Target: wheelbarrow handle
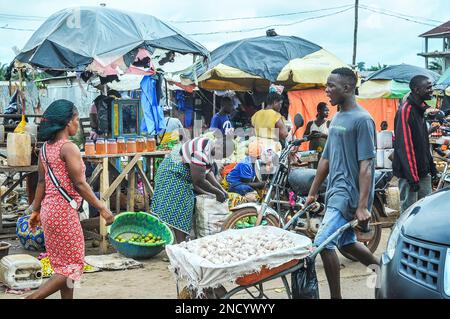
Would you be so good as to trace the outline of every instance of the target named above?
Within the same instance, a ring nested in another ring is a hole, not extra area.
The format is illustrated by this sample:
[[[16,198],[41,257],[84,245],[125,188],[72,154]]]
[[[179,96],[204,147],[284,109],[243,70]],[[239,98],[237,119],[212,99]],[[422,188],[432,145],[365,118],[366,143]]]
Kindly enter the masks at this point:
[[[294,225],[295,225],[300,217],[304,215],[307,211],[313,211],[318,208],[320,208],[321,207],[317,205],[321,205],[317,202],[315,202],[307,206],[295,214],[283,228],[285,230],[289,230],[293,224]]]
[[[337,230],[329,237],[319,246],[315,249],[313,253],[309,256],[311,259],[315,259],[316,256],[331,242],[338,237],[343,233],[350,228],[355,228],[358,224],[358,220],[354,220],[346,224]]]

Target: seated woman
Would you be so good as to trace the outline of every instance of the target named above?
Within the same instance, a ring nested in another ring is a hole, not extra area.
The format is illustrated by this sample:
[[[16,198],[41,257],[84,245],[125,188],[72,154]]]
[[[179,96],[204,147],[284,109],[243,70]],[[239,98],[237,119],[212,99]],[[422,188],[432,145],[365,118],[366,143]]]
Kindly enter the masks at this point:
[[[215,153],[213,141],[206,138],[200,137],[189,141],[175,148],[170,155],[166,157],[160,165],[155,178],[155,190],[152,202],[151,210],[164,222],[171,226],[173,230],[178,243],[185,241],[191,231],[192,225],[192,221],[195,205],[195,196],[194,191],[199,194],[207,194],[216,197],[217,201],[224,203],[228,195],[216,179],[212,171],[213,163],[213,157]]]
[[[255,166],[255,162],[261,154],[261,149],[258,144],[259,143],[253,142],[249,147],[248,156],[243,160],[227,175],[226,179],[229,185],[228,192],[236,193],[240,195],[245,196],[250,193],[255,192],[259,189],[263,189],[266,183],[258,181],[256,177]]]

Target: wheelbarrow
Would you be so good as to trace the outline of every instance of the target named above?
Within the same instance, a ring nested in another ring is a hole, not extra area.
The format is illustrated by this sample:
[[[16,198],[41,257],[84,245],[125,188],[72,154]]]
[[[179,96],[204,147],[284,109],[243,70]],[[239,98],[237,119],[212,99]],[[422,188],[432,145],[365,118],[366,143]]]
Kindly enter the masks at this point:
[[[358,221],[354,220],[346,224],[340,228],[318,247],[314,249],[310,255],[300,260],[293,260],[278,267],[270,269],[263,267],[259,272],[244,276],[236,280],[237,287],[231,290],[224,295],[221,299],[229,299],[233,296],[245,290],[253,299],[269,299],[265,293],[263,284],[281,278],[288,298],[293,299],[293,293],[287,279],[288,275],[293,275],[300,271],[305,271],[305,267],[313,267],[315,262],[315,258],[324,250],[326,246],[350,228],[354,228],[358,225]],[[306,211],[313,209],[315,204],[312,204],[297,213],[283,228],[285,230],[289,230]],[[256,289],[259,294],[255,295],[250,289]],[[315,270],[309,276],[313,275],[313,279],[315,279]],[[318,298],[318,291],[317,295],[309,298]]]

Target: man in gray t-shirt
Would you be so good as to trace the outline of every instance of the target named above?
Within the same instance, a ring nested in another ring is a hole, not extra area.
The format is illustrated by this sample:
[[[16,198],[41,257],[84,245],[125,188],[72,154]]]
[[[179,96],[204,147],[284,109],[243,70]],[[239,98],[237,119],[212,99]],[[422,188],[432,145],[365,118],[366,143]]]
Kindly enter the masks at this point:
[[[340,68],[333,71],[328,78],[326,92],[332,106],[339,106],[340,110],[335,116],[330,125],[328,140],[318,166],[317,173],[310,190],[306,205],[312,203],[316,200],[319,188],[328,175],[328,185],[326,197],[327,209],[321,225],[315,238],[315,246],[319,246],[329,238],[333,233],[353,219],[357,219],[361,225],[367,225],[371,217],[370,211],[372,206],[374,194],[374,161],[376,157],[375,136],[375,124],[369,113],[362,108],[356,103],[355,94],[357,79],[355,73],[349,68]],[[326,246],[321,255],[329,285],[331,299],[342,299],[340,285],[340,264],[335,250],[336,246],[357,259],[366,266],[380,264],[367,247],[357,241],[354,229],[349,229]]]
[[[375,136],[376,134],[374,121],[368,112],[358,105],[357,107],[350,110],[337,113],[330,124],[328,141],[325,147],[322,157],[329,161],[328,188],[327,187],[326,201],[327,207],[332,207],[339,210],[343,215],[346,220],[350,221],[355,218],[355,213],[359,203],[359,182],[360,162],[366,160],[373,160],[376,156]],[[372,181],[370,185],[367,209],[371,211],[374,193],[374,175],[375,165],[371,166],[371,175]]]

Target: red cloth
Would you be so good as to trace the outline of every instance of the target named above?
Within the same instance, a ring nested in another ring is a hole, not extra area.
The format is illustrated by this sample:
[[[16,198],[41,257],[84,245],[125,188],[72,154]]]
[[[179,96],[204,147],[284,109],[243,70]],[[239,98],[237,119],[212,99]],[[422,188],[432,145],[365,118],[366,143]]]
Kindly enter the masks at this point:
[[[45,196],[42,202],[40,216],[45,238],[45,244],[51,265],[55,273],[69,278],[75,281],[80,281],[84,266],[85,248],[84,237],[77,210],[73,209],[65,199],[61,195],[52,182],[47,171],[47,165],[44,164],[45,174]],[[52,145],[46,144],[46,152],[48,161],[53,172],[61,185],[80,206],[82,202],[82,198],[76,191],[72,182],[69,177],[65,163],[60,157],[60,153],[62,146],[66,143],[71,143],[67,140],[61,140]],[[85,170],[84,162],[80,162],[83,167],[83,175]],[[43,159],[41,154],[41,162],[46,163]]]

